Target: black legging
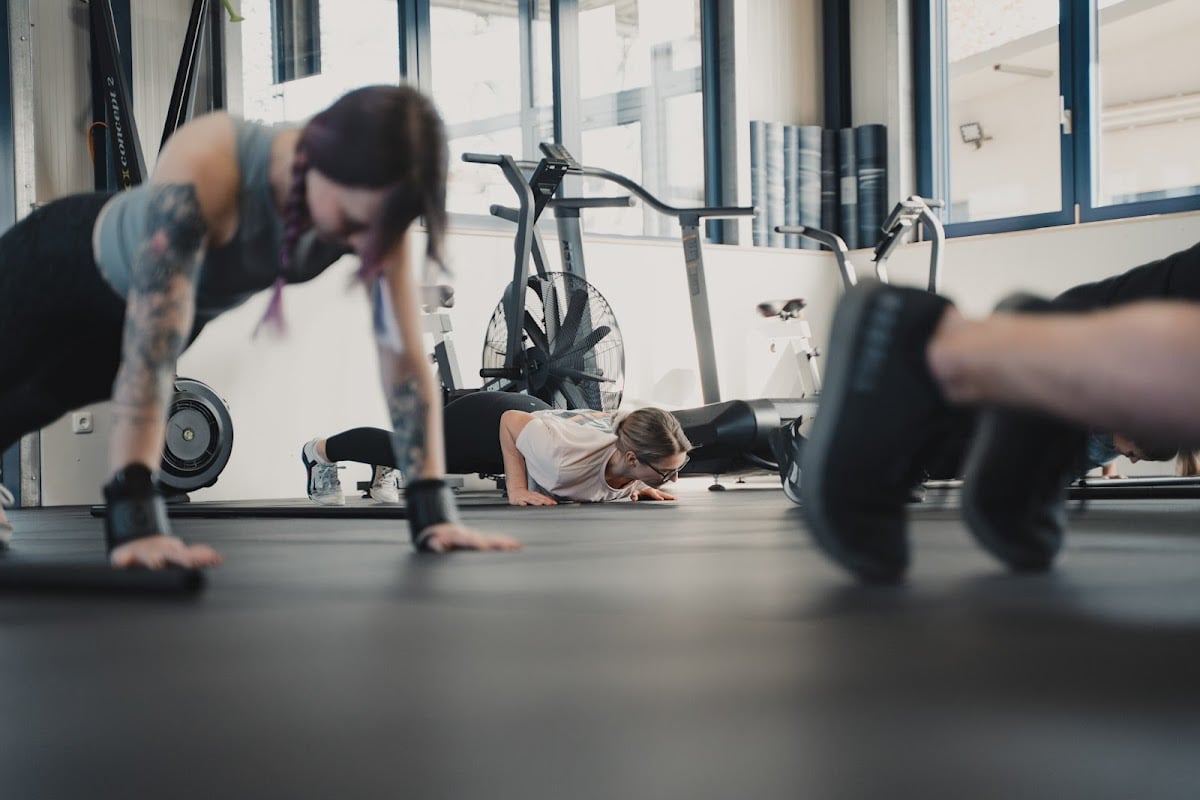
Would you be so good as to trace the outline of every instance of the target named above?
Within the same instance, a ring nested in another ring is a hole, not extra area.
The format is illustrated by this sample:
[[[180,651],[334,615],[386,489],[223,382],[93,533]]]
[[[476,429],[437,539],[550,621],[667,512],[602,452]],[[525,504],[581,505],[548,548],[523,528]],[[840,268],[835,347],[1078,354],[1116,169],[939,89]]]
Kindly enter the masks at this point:
[[[499,439],[500,418],[504,412],[511,410],[531,412],[552,408],[547,404],[533,396],[499,391],[482,391],[456,399],[443,409],[443,421],[447,472],[457,474],[475,473],[503,474],[504,468]],[[390,431],[365,427],[352,429],[328,438],[326,442],[326,457],[332,461],[350,461],[392,467],[396,466]]]
[[[41,429],[74,408],[109,399],[120,360],[125,302],[102,278],[92,256],[92,229],[108,194],[89,194],[69,196],[38,208],[0,237],[0,453],[27,433]]]
[[[93,257],[92,240],[95,223],[111,193],[70,195],[39,207],[0,236],[0,454],[26,434],[43,428],[73,409],[110,399],[121,357],[126,301],[103,279]],[[207,320],[198,314],[186,343],[193,342]]]
[[[1188,249],[1131,269],[1121,274],[1099,281],[1070,288],[1051,301],[1056,310],[1069,311],[1087,311],[1142,300],[1175,300],[1200,301],[1200,242]]]

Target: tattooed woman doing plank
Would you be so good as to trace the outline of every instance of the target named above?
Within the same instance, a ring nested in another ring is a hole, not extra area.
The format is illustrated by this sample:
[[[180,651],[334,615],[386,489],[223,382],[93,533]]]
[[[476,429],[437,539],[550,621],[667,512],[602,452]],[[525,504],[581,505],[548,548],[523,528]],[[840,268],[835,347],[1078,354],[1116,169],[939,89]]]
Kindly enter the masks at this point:
[[[106,486],[106,540],[114,566],[210,566],[221,560],[213,549],[174,538],[152,476],[161,464],[165,409],[179,355],[208,321],[275,284],[268,317],[279,318],[281,285],[311,279],[348,251],[362,258],[361,277],[371,293],[383,386],[393,425],[393,446],[407,473],[421,477],[407,487],[411,535],[418,550],[513,549],[517,542],[468,530],[459,524],[453,498],[443,482],[444,460],[439,404],[422,351],[407,233],[415,219],[423,216],[428,232],[427,257],[440,262],[444,232],[447,149],[442,121],[431,103],[415,89],[379,85],[350,92],[298,130],[272,129],[217,113],[200,117],[177,130],[163,150],[150,183],[119,195],[73,195],[37,209],[0,240],[0,450],[78,406],[112,398],[116,416],[111,449],[112,478]],[[12,530],[0,509],[0,531]]]

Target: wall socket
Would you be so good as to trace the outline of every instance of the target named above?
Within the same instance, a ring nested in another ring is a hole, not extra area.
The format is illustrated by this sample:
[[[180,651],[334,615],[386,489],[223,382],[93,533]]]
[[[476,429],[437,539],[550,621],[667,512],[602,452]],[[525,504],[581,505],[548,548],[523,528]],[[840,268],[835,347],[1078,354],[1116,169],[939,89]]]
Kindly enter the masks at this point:
[[[74,412],[71,417],[71,428],[73,433],[78,434],[91,434],[94,429],[94,420],[91,412]]]

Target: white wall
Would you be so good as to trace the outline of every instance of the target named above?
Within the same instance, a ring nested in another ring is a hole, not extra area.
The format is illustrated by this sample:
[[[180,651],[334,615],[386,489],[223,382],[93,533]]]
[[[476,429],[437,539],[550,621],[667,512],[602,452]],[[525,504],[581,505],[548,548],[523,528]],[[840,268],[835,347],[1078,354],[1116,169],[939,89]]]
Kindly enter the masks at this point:
[[[748,44],[744,61],[739,64],[744,71],[748,119],[775,121],[797,125],[822,124],[823,89],[820,65],[823,53],[820,4],[815,0],[747,0],[746,37]]]
[[[266,299],[260,296],[212,324],[181,360],[180,373],[209,383],[230,402],[235,431],[234,455],[215,487],[195,493],[196,499],[257,499],[297,497],[304,491],[298,449],[309,438],[360,425],[387,425],[387,417],[380,395],[364,297],[350,282],[354,262],[348,259],[314,282],[288,289],[285,302],[291,331],[285,340],[250,338]],[[1176,251],[1200,240],[1200,213],[952,240],[947,245],[944,290],[969,314],[983,314],[1008,292],[1024,288],[1048,295]],[[769,338],[787,334],[786,325],[757,318],[753,307],[763,299],[804,296],[811,302],[808,318],[823,349],[839,285],[832,256],[818,251],[781,251],[736,247],[708,247],[704,253],[723,397],[779,396],[795,385],[793,372],[767,351]],[[627,403],[685,407],[701,403],[681,251],[676,243],[592,238],[587,251],[589,278],[613,306],[626,342]],[[478,369],[485,327],[511,271],[511,239],[497,234],[460,232],[449,237],[458,290],[452,317],[464,378]],[[108,412],[98,407],[96,434],[71,435],[67,418],[43,431],[44,493],[47,505],[98,502],[98,476],[106,473]],[[901,247],[890,263],[893,281],[921,285],[925,279],[928,244]],[[366,477],[365,467],[346,471],[343,485]],[[867,252],[854,252],[861,274],[870,271]]]

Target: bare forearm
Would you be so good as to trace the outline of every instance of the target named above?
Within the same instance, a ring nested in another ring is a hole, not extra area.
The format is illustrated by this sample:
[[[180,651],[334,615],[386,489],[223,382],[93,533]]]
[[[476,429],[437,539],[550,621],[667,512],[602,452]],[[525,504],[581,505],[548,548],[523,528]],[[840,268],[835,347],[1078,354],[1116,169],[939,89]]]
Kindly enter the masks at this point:
[[[152,470],[159,468],[164,431],[165,406],[171,392],[177,358],[182,351],[194,318],[194,286],[206,231],[194,188],[187,185],[158,186],[151,202],[148,235],[132,266],[132,283],[127,303],[121,365],[113,389],[115,424],[110,454],[114,470],[131,463],[143,463]]]
[[[500,430],[500,442],[505,472],[505,485],[509,491],[528,489],[528,477],[526,463],[524,457],[517,448],[513,434],[503,423]]]
[[[441,404],[435,400],[433,382],[428,374],[423,374],[419,366],[407,364],[401,359],[395,359],[390,369],[383,369],[383,387],[392,427],[392,443],[397,466],[403,474],[412,478],[441,478],[445,471],[444,445],[441,433]]]
[[[1157,302],[1134,304],[1105,311],[1078,315],[1020,315],[998,314],[981,321],[966,321],[949,314],[937,331],[928,351],[930,367],[951,401],[959,403],[1015,405],[1045,411],[1085,425],[1153,439],[1200,441],[1200,416],[1195,413],[1200,398],[1200,305]]]

